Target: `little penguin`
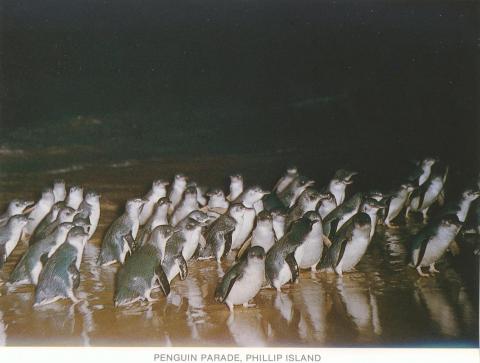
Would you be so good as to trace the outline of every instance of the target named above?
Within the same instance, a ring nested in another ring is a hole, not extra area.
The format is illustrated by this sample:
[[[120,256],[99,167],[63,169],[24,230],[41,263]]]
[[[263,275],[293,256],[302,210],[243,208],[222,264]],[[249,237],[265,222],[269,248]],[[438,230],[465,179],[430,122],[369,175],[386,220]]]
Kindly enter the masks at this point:
[[[480,196],[480,191],[471,189],[466,189],[461,193],[460,197],[457,198],[441,209],[438,216],[444,216],[450,214],[455,214],[460,222],[463,224],[466,219],[472,203],[474,201]]]
[[[174,211],[179,202],[181,201],[183,194],[187,187],[187,178],[185,175],[181,174],[176,174],[169,193],[168,197],[171,202],[169,209],[169,214],[172,214]]]
[[[422,272],[422,267],[429,266],[429,272],[434,273],[439,271],[435,269],[435,264],[443,255],[453,241],[461,226],[461,223],[455,213],[450,215],[447,215],[436,221],[426,226],[414,236],[411,247],[411,262],[421,276],[427,276],[429,275]]]
[[[302,218],[294,222],[288,232],[275,244],[272,247],[266,255],[265,266],[267,279],[271,286],[280,291],[282,286],[289,281],[295,282],[299,275],[298,265],[295,258],[295,252],[304,242],[306,237],[311,230],[313,222],[306,217],[302,217]]]
[[[231,249],[235,250],[239,249],[250,235],[254,227],[255,220],[256,216],[256,212],[254,208],[249,208],[243,205],[245,207],[243,211],[243,215],[236,220],[236,225],[235,229],[232,234],[232,240]],[[235,203],[231,205],[236,205]]]
[[[254,208],[256,214],[260,213],[264,208],[262,199],[265,195],[270,194],[270,192],[262,190],[262,188],[258,186],[253,186],[243,191],[232,203],[241,203],[248,208]]]
[[[229,203],[225,198],[224,191],[218,188],[217,188],[207,192],[207,197],[209,197],[208,203],[207,205],[209,210],[222,210],[220,211],[224,212],[219,214],[223,214],[229,207]]]
[[[0,228],[0,269],[2,269],[5,262],[17,245],[21,237],[23,228],[24,228],[28,221],[28,217],[22,214],[18,214],[13,216],[9,218],[7,224]]]
[[[333,178],[330,182],[328,186],[328,191],[332,193],[335,197],[337,206],[343,203],[345,196],[347,186],[353,183],[352,177],[358,174],[358,172],[345,170],[346,169],[340,169],[336,171],[336,172]]]
[[[145,200],[138,199],[131,199],[127,201],[124,214],[122,215],[113,222],[108,229],[102,242],[100,254],[98,259],[98,263],[105,266],[117,262],[123,264],[127,254],[133,247],[134,243],[139,227],[139,215]]]
[[[316,271],[316,267],[322,256],[324,243],[326,243],[328,247],[330,242],[324,238],[323,233],[322,221],[320,215],[314,211],[309,211],[304,216],[313,222],[311,230],[305,237],[305,239],[301,246],[296,249],[295,258],[299,268],[302,269],[310,269],[314,272]]]
[[[226,214],[222,215],[214,222],[209,226],[205,235],[206,243],[205,247],[200,249],[199,254],[199,258],[202,259],[214,258],[220,263],[221,258],[227,255],[231,248],[232,242],[232,232],[236,229],[239,220],[241,220],[245,211],[243,204],[232,204]]]
[[[307,178],[303,176],[297,176],[280,194],[279,192],[278,197],[282,203],[286,208],[291,208],[294,204],[300,195],[305,189],[314,184],[314,181]]]
[[[179,274],[182,281],[187,277],[188,272],[187,261],[191,259],[198,247],[202,228],[205,224],[199,222],[193,219],[189,219],[185,226],[179,230],[175,231],[172,236],[167,242],[165,249],[165,255],[162,261],[162,267],[167,277],[169,283]]]
[[[197,191],[196,187],[190,186],[186,188],[186,189],[181,200],[175,209],[171,218],[171,224],[174,226],[181,220],[187,216],[191,212],[199,209],[199,204],[197,200]]]
[[[426,221],[428,217],[428,209],[438,200],[442,193],[448,173],[448,165],[444,168],[439,167],[432,171],[428,180],[412,193],[410,198],[410,202],[406,210],[406,216],[408,217],[410,211],[421,212],[423,216],[423,220]]]
[[[21,285],[22,284],[32,284],[37,285],[39,276],[42,269],[47,260],[65,241],[69,232],[74,226],[74,224],[69,222],[64,222],[57,227],[54,232],[45,237],[29,247],[15,267],[10,276],[8,282],[11,284]]]
[[[388,201],[386,208],[385,214],[386,216],[384,222],[387,227],[393,227],[392,222],[400,213],[405,206],[410,197],[411,194],[415,189],[414,183],[408,182],[406,183],[402,183],[398,189],[392,193],[392,197]]]
[[[140,225],[144,225],[152,214],[155,204],[162,198],[166,197],[167,193],[166,187],[170,184],[168,183],[170,182],[161,179],[153,181],[151,190],[142,198],[146,201],[143,207],[139,217],[139,221]]]
[[[300,219],[303,215],[309,211],[314,211],[316,208],[318,203],[323,196],[316,190],[312,188],[307,188],[299,197],[296,202],[289,211],[286,220],[286,229],[296,220]]]
[[[317,270],[329,272],[334,271],[342,277],[343,272],[351,271],[359,262],[365,253],[370,241],[370,234],[373,227],[370,216],[366,213],[361,212],[354,215],[352,219],[343,225],[335,235],[332,240],[332,244],[328,249],[325,256],[317,266]]]
[[[32,235],[36,227],[49,212],[54,204],[54,196],[52,188],[47,188],[42,192],[42,196],[40,200],[34,205],[29,215],[29,219],[27,224],[24,229],[25,233],[28,235]]]
[[[227,199],[230,203],[236,199],[242,194],[243,190],[243,176],[240,174],[235,174],[230,176],[230,185],[229,187],[230,193],[227,197]]]
[[[205,197],[206,191],[205,187],[203,187],[199,185],[195,182],[194,181],[190,181],[187,185],[187,189],[188,187],[192,187],[196,189],[197,193],[197,201],[200,206],[203,207],[207,204],[207,198]]]
[[[278,240],[284,236],[285,232],[286,216],[287,218],[286,212],[282,209],[276,208],[272,210],[271,211],[273,229],[275,233],[276,239]]]
[[[251,299],[260,291],[264,280],[265,272],[265,252],[261,246],[253,246],[247,250],[246,257],[234,264],[225,274],[222,278],[215,291],[215,300],[220,303],[226,303],[230,311],[233,311],[234,305],[243,304],[244,307],[253,306],[248,304]]]
[[[152,214],[143,226],[139,230],[135,242],[135,248],[138,248],[144,245],[148,240],[152,232],[157,226],[164,225],[168,225],[168,210],[170,203],[167,197],[163,197],[156,202],[154,210]]]
[[[89,220],[90,226],[88,234],[89,234],[89,240],[93,235],[97,228],[100,216],[100,194],[94,191],[90,190],[91,191],[87,191],[83,200],[80,204],[78,208],[78,216]]]
[[[55,201],[55,203],[64,201],[66,197],[66,188],[65,181],[62,179],[58,179],[54,181],[53,186],[53,190]]]
[[[416,187],[423,185],[430,177],[431,171],[433,165],[439,161],[436,158],[428,157],[416,163],[415,168],[412,172],[408,177],[408,181],[412,182]]]
[[[282,192],[289,186],[291,182],[299,176],[298,170],[296,166],[292,166],[288,168],[287,168],[286,172],[278,181],[275,185],[273,189],[274,193],[278,194]]]
[[[88,234],[80,227],[74,227],[69,232],[66,240],[46,262],[38,278],[38,284],[35,291],[35,302],[34,307],[49,304],[63,298],[68,298],[76,304],[80,300],[75,296],[74,292],[78,287],[80,283],[80,266],[85,245],[88,239]]]
[[[243,244],[237,255],[237,259],[244,255],[245,252],[252,246],[259,246],[263,248],[267,253],[277,240],[275,234],[273,227],[273,221],[270,212],[264,210],[258,214],[255,227],[250,238]]]
[[[21,214],[25,213],[26,208],[34,204],[34,202],[29,200],[14,199],[10,201],[6,210],[4,213],[0,215],[0,227],[4,226],[8,222],[9,218],[15,215]]]
[[[317,211],[322,219],[324,218],[332,211],[337,207],[337,204],[335,196],[330,192],[326,192],[322,193],[323,196],[317,206]]]
[[[117,274],[114,301],[116,307],[129,305],[141,300],[146,300],[150,302],[155,301],[151,296],[152,291],[158,284],[166,297],[170,293],[170,288],[169,282],[162,268],[161,263],[165,253],[165,246],[167,242],[172,236],[174,232],[174,228],[167,225],[162,225],[155,228],[151,239],[142,246],[133,254],[128,258]]]
[[[79,206],[83,200],[83,189],[81,186],[75,185],[70,187],[68,196],[67,196],[65,201],[67,206],[76,210],[77,210]]]
[[[33,245],[37,241],[45,237],[53,232],[61,223],[68,222],[72,222],[77,212],[73,209],[69,207],[64,207],[59,211],[56,219],[48,225],[41,231],[37,232],[38,229],[35,230],[29,241],[29,245]]]

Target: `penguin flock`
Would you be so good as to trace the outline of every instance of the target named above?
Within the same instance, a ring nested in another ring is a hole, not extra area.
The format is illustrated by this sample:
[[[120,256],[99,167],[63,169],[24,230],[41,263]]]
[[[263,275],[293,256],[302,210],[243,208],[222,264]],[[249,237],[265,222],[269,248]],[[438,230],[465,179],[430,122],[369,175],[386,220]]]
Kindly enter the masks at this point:
[[[365,254],[378,226],[382,224],[387,228],[398,228],[394,221],[403,213],[407,219],[414,213],[422,215],[424,226],[410,240],[409,264],[422,276],[439,272],[435,266],[449,248],[454,248],[456,240],[469,215],[476,220],[476,233],[480,234],[480,204],[476,200],[480,195],[480,178],[472,188],[465,189],[458,198],[445,201],[445,185],[449,170],[448,166],[434,158],[426,158],[416,164],[412,173],[392,191],[385,192],[374,190],[359,192],[346,199],[347,189],[354,181],[357,172],[340,168],[323,188],[316,189],[314,180],[300,174],[296,167],[289,167],[270,192],[258,186],[245,187],[242,174],[231,175],[228,194],[219,188],[207,190],[180,173],[175,176],[172,183],[162,179],[154,181],[150,190],[144,197],[127,200],[124,213],[112,222],[103,237],[97,263],[101,266],[121,264],[115,279],[114,306],[124,306],[140,301],[154,301],[150,293],[159,288],[167,297],[178,276],[181,281],[187,278],[189,265],[196,260],[213,259],[219,264],[229,256],[234,261],[218,282],[214,295],[216,302],[225,303],[232,312],[235,305],[251,306],[250,302],[262,288],[273,288],[280,292],[284,285],[297,282],[301,270],[310,270],[314,273],[334,273],[340,276],[353,270]],[[28,241],[28,247],[10,274],[7,285],[35,285],[35,307],[66,298],[78,303],[75,291],[80,283],[80,267],[85,246],[96,231],[100,217],[100,195],[94,191],[85,192],[81,186],[72,186],[67,190],[64,180],[56,180],[51,188],[45,189],[37,202],[17,199],[11,201],[0,218],[0,270],[20,241]],[[434,216],[429,216],[429,209],[436,204],[440,206]]]

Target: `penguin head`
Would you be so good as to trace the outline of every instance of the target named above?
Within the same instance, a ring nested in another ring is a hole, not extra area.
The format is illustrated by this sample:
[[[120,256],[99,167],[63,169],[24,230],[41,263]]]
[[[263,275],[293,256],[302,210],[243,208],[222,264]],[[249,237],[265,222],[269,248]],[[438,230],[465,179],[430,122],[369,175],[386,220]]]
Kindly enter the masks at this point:
[[[230,175],[230,180],[231,184],[243,184],[243,177],[242,175],[237,173],[238,174],[234,174]]]
[[[230,206],[229,212],[232,217],[240,217],[244,215],[246,208],[243,204],[239,203],[235,203]]]
[[[266,210],[262,210],[257,216],[257,222],[266,222],[264,223],[272,222],[272,216],[270,212]]]
[[[264,195],[271,193],[269,192],[264,190],[259,186],[258,185],[250,188],[246,191],[244,198],[244,202],[250,203],[254,203],[262,199]]]
[[[247,255],[249,262],[250,260],[257,261],[262,261],[264,260],[266,255],[265,252],[264,248],[260,246],[254,246],[249,248]]]
[[[312,180],[304,176],[301,176],[297,178],[296,177],[295,182],[298,186],[299,187],[306,187],[304,188],[314,185],[315,182]]]
[[[285,211],[283,209],[277,208],[275,208],[270,211],[271,217],[272,215],[272,220],[276,220],[277,221],[282,220],[284,221],[287,215]]]
[[[371,190],[373,191],[368,192],[367,197],[370,198],[377,200],[375,201],[380,201],[384,198],[384,194],[380,191],[376,190]]]
[[[9,204],[9,205],[8,209],[11,215],[23,213],[27,207],[28,207],[34,204],[34,201],[29,200],[13,199]]]
[[[209,190],[206,194],[207,197],[212,198],[224,199],[225,198],[224,193],[220,188],[217,188]]]
[[[205,223],[199,222],[197,220],[190,218],[188,218],[187,222],[184,227],[187,232],[196,230],[206,225]]]
[[[187,200],[195,200],[196,202],[197,196],[197,190],[196,186],[191,185],[187,187],[184,192],[184,199]]]
[[[58,225],[58,231],[62,234],[66,235],[74,226],[75,228],[75,224],[71,222],[64,222]]]
[[[64,189],[66,184],[65,181],[66,180],[60,179],[55,179],[53,182],[54,189],[55,189],[59,188]]]
[[[198,210],[193,210],[195,211],[190,212],[187,217],[197,221],[198,222],[202,224],[202,225],[207,223],[208,222],[210,218],[205,212]]]
[[[459,217],[455,214],[450,214],[442,218],[440,225],[441,227],[449,229],[455,229],[461,226],[462,224],[458,218]]]
[[[90,190],[88,191],[87,191],[84,198],[87,203],[90,204],[90,205],[99,203],[99,202],[101,195],[95,191],[91,190]]]
[[[166,188],[169,184],[169,182],[163,179],[157,179],[159,180],[154,180],[152,183],[152,190],[154,194],[165,194]]]
[[[72,222],[74,217],[77,213],[73,208],[67,207],[63,207],[65,208],[60,209],[58,213],[57,219],[61,222]]]
[[[305,212],[304,217],[311,221],[315,224],[316,223],[321,222],[321,218],[319,214],[315,211],[310,211],[306,213]]]
[[[353,183],[352,177],[358,174],[358,172],[344,169],[338,169],[335,173],[333,179],[343,183],[344,184],[349,184]]]
[[[138,198],[134,198],[136,199],[131,199],[127,201],[126,206],[126,210],[128,214],[138,214],[140,213],[142,209],[144,204],[145,204],[145,200]]]
[[[402,184],[401,185],[401,189],[404,190],[405,190],[410,193],[411,192],[413,192],[416,188],[416,186],[411,182],[407,182]]]
[[[369,197],[367,197],[363,202],[362,204],[361,211],[368,214],[373,214],[377,213],[379,209],[385,208],[385,204],[381,201],[377,201],[376,199]]]
[[[325,204],[332,204],[332,203],[336,205],[336,199],[334,195],[330,192],[322,192],[324,193],[320,193],[319,197],[320,197],[318,204],[318,206]]]
[[[42,191],[42,195],[41,200],[48,203],[53,205],[55,199],[54,195],[53,190],[52,188],[47,188]]]
[[[173,187],[176,188],[184,189],[186,187],[187,183],[187,178],[184,174],[178,173],[180,174],[176,174],[174,178]]]
[[[299,202],[305,205],[306,204],[312,204],[312,203],[316,205],[320,200],[321,197],[319,192],[316,190],[312,188],[307,188],[302,193],[299,198]]]
[[[72,245],[73,245],[78,248],[83,248],[85,245],[88,237],[88,233],[85,232],[83,228],[79,226],[74,226],[76,227],[71,228],[67,236],[67,241]]]
[[[360,212],[362,213],[357,213],[353,218],[353,222],[355,227],[365,231],[369,231],[367,232],[370,233],[371,224],[371,220],[370,216],[366,213]]]
[[[438,159],[431,157],[427,157],[422,160],[421,165],[422,168],[427,168],[433,166],[438,160]]]
[[[8,225],[12,228],[15,229],[19,228],[20,229],[24,227],[28,222],[29,220],[27,216],[22,214],[16,214],[18,215],[11,216],[8,221]]]
[[[472,201],[476,199],[480,196],[480,192],[479,190],[467,189],[462,194],[463,199],[470,201]]]
[[[73,224],[76,226],[82,227],[86,233],[89,233],[91,225],[90,220],[89,218],[83,218],[81,215],[77,214],[73,219]]]
[[[169,225],[160,225],[162,226],[157,226],[152,232],[152,236],[151,240],[154,244],[158,244],[159,246],[169,239],[176,232],[175,228]]]
[[[77,196],[82,196],[83,194],[83,187],[76,185],[72,185],[69,190],[69,194]]]

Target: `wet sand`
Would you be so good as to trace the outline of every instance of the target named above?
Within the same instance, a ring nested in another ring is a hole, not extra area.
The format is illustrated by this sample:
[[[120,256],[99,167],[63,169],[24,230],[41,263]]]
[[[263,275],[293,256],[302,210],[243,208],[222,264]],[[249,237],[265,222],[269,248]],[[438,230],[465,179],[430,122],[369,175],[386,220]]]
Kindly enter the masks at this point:
[[[366,254],[355,271],[340,278],[333,274],[302,272],[298,283],[285,286],[281,295],[272,289],[261,290],[254,300],[255,308],[237,307],[232,317],[225,305],[216,303],[213,298],[214,289],[220,277],[232,262],[232,256],[219,267],[214,261],[192,261],[188,262],[189,274],[185,281],[173,280],[171,294],[166,298],[157,290],[153,295],[159,301],[151,303],[138,303],[126,308],[113,308],[114,279],[118,266],[98,267],[96,263],[102,236],[113,219],[120,214],[126,199],[145,194],[152,180],[161,177],[170,177],[180,170],[202,184],[225,187],[226,175],[235,171],[244,173],[247,184],[260,183],[268,187],[276,179],[288,160],[280,154],[270,154],[254,159],[247,156],[229,156],[202,158],[169,158],[146,162],[90,163],[80,167],[29,171],[19,167],[0,174],[0,205],[2,209],[12,197],[37,198],[40,190],[55,178],[62,177],[70,184],[80,184],[101,192],[101,215],[98,229],[87,245],[81,268],[81,283],[77,294],[83,301],[75,305],[66,300],[33,309],[33,287],[8,288],[4,282],[26,248],[26,242],[20,243],[8,260],[0,276],[0,345],[97,346],[286,346],[433,346],[478,347],[478,257],[473,257],[470,250],[463,249],[460,256],[446,256],[437,267],[441,273],[429,278],[422,278],[405,263],[407,239],[422,226],[418,222],[396,229],[379,228]],[[25,162],[22,158],[8,160],[12,164]],[[326,183],[331,170],[319,182]]]

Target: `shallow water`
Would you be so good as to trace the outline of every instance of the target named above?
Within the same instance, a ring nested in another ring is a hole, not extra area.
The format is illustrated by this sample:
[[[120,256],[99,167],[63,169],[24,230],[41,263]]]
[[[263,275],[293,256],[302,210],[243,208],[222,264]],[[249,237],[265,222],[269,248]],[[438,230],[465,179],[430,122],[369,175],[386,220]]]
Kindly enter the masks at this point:
[[[189,276],[185,281],[173,280],[171,293],[166,299],[158,290],[153,294],[159,301],[152,303],[140,303],[124,308],[113,308],[113,282],[118,266],[99,267],[95,264],[102,236],[110,222],[120,213],[126,199],[145,194],[152,179],[171,176],[180,170],[202,184],[224,186],[226,174],[236,171],[244,173],[247,184],[258,182],[269,186],[283,169],[288,158],[281,154],[252,156],[234,156],[160,159],[142,162],[136,160],[79,164],[74,168],[54,165],[49,170],[33,167],[26,170],[19,167],[23,161],[18,155],[4,162],[18,167],[0,174],[1,208],[13,197],[37,197],[40,189],[57,177],[63,177],[69,184],[78,183],[102,193],[101,217],[98,229],[86,248],[81,269],[81,283],[77,294],[83,301],[75,305],[66,300],[33,309],[33,288],[29,286],[12,289],[3,284],[26,248],[26,243],[21,243],[15,250],[0,275],[0,344],[12,345],[173,346],[384,346],[478,346],[478,261],[464,243],[460,256],[447,255],[437,267],[442,273],[424,279],[404,263],[408,238],[422,226],[417,222],[395,229],[379,228],[366,254],[354,272],[345,274],[343,278],[331,274],[302,272],[298,283],[285,286],[281,294],[272,289],[264,289],[254,298],[255,308],[237,307],[231,316],[226,306],[215,302],[212,296],[217,282],[232,262],[231,258],[218,267],[215,261],[189,261]],[[328,180],[330,172],[324,174],[322,183]],[[38,158],[32,164],[40,162]]]

